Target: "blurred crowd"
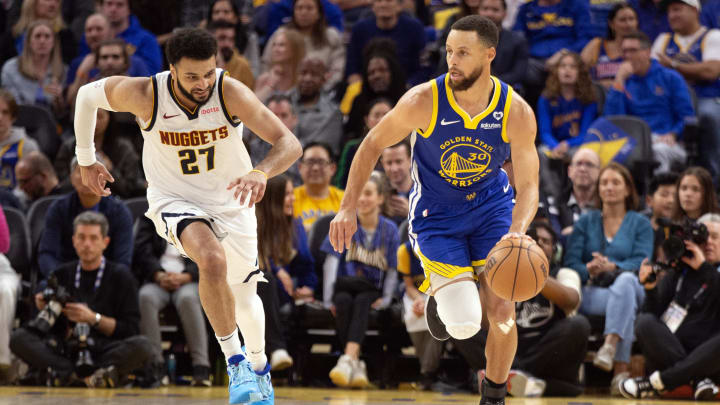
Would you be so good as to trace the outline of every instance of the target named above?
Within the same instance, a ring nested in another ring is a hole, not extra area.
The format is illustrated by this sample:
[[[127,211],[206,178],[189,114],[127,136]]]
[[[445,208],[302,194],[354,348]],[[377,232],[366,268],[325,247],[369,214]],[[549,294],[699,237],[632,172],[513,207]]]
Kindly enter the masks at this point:
[[[0,384],[109,387],[131,384],[150,387],[176,382],[208,387],[220,361],[197,293],[198,267],[161,238],[144,215],[146,183],[141,163],[143,141],[131,114],[98,110],[95,138],[98,157],[113,174],[112,197],[97,197],[83,186],[74,156],[73,107],[80,86],[111,75],[150,76],[168,68],[162,49],[176,27],[193,26],[209,30],[218,41],[217,66],[247,86],[301,141],[304,156],[283,175],[269,180],[265,197],[257,207],[259,266],[268,281],[257,288],[266,311],[266,347],[275,376],[292,384],[329,385],[328,374],[340,374],[350,387],[392,387],[410,381],[418,389],[476,388],[485,368],[485,333],[463,340],[435,341],[423,321],[426,296],[418,291],[425,274],[407,239],[413,136],[385,150],[358,203],[358,230],[348,251],[338,255],[327,241],[329,223],[340,204],[352,160],[362,140],[410,87],[447,72],[444,43],[452,24],[464,15],[481,14],[497,24],[501,35],[491,74],[513,86],[534,108],[538,129],[536,145],[540,159],[540,206],[529,232],[550,259],[551,277],[539,296],[516,305],[519,345],[509,384],[511,396],[578,396],[592,385],[629,398],[688,396],[708,400],[718,395],[720,341],[720,210],[717,201],[720,167],[720,0],[326,0],[0,0],[0,327]],[[260,161],[271,147],[245,127],[243,138],[254,164]],[[512,161],[503,165],[512,182]]]

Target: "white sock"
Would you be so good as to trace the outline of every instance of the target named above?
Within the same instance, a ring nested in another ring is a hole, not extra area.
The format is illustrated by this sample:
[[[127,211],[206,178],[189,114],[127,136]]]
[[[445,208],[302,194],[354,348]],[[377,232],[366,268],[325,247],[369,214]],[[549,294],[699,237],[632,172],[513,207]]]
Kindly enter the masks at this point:
[[[260,372],[264,370],[267,364],[268,359],[263,348],[258,352],[253,352],[247,349],[247,356],[253,368],[256,372]]]
[[[242,349],[240,342],[238,330],[236,327],[230,335],[222,337],[216,335],[216,338],[224,354],[227,362],[232,356],[239,354],[243,354]]]
[[[664,391],[664,385],[661,379],[659,371],[655,371],[650,375],[649,380],[652,386],[658,391]]]
[[[265,353],[265,317],[263,305],[260,297],[256,294],[257,282],[233,284],[230,287],[235,299],[235,309],[236,321],[242,334],[245,345],[245,351],[254,371],[260,371],[264,370],[267,364],[267,357]]]

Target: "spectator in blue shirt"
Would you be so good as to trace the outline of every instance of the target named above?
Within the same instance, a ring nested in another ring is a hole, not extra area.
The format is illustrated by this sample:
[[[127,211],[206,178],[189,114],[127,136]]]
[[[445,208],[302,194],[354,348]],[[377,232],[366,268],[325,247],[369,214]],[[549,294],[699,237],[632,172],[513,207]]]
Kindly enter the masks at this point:
[[[547,80],[546,86],[537,103],[538,132],[541,143],[539,148],[541,171],[541,182],[550,194],[557,194],[564,185],[557,180],[562,178],[565,164],[584,141],[586,131],[597,116],[597,105],[595,101],[595,96],[588,70],[576,52],[563,51],[562,56],[557,65],[553,66]]]
[[[662,0],[628,0],[628,3],[634,8],[638,15],[639,26],[639,30],[646,34],[651,40],[655,40],[656,37],[662,33],[670,31],[667,15],[661,6]]]
[[[697,97],[697,113],[702,129],[699,134],[700,152],[703,166],[707,167],[716,179],[720,174],[720,163],[717,158],[720,154],[720,93],[720,30],[704,27],[700,22],[700,2],[696,0],[670,0],[667,7],[669,21],[673,32],[662,34],[655,40],[652,49],[652,56],[665,67],[673,69],[682,75],[693,88]]]
[[[348,249],[341,253],[335,252],[327,237],[321,249],[328,254],[324,263],[324,293],[327,303],[332,292],[332,311],[335,317],[337,335],[344,353],[330,372],[330,377],[334,384],[340,386],[366,387],[369,383],[364,362],[359,359],[360,351],[367,329],[370,308],[378,309],[386,308],[392,300],[397,284],[397,252],[399,245],[398,229],[392,221],[380,214],[381,206],[384,202],[388,191],[387,181],[382,173],[374,172],[364,187],[358,201],[358,228]]]
[[[97,48],[102,42],[112,38],[109,23],[106,17],[103,14],[97,13],[89,16],[85,22],[85,38],[89,51],[87,54],[74,58],[69,64],[67,76],[67,83],[73,85],[77,78],[76,75],[80,67],[84,65],[85,69],[80,70],[87,72],[88,78],[97,75],[98,71],[94,53]],[[149,72],[144,60],[135,54],[130,56],[130,65],[128,71],[128,76],[139,77],[149,76]],[[74,106],[74,100],[77,90],[68,95],[68,100],[72,100]],[[77,88],[88,81],[76,84]]]
[[[577,53],[565,51],[548,78],[545,90],[539,100],[537,108],[538,130],[541,142],[541,150],[552,159],[565,159],[573,154],[572,150],[580,146],[583,142],[587,129],[597,116],[597,106],[589,72]]]
[[[614,83],[607,96],[604,111],[604,115],[630,115],[638,117],[646,121],[650,127],[653,135],[653,149],[656,159],[660,164],[656,172],[670,171],[673,164],[685,165],[686,153],[683,146],[678,143],[682,134],[686,119],[695,115],[688,88],[682,76],[674,70],[666,68],[650,58],[650,41],[646,35],[641,32],[636,32],[624,37],[621,47],[625,61],[618,71]]]
[[[566,0],[532,0],[519,7],[514,29],[523,33],[528,41],[531,58],[547,61],[546,66],[554,65],[559,60],[561,50],[565,49],[579,53],[593,36],[591,29],[588,3],[584,1]]]
[[[618,69],[623,61],[620,45],[622,39],[625,35],[638,30],[638,16],[634,9],[629,5],[625,3],[617,4],[608,15],[607,26],[608,24],[607,35],[603,37],[596,37],[588,43],[581,53],[581,58],[590,69],[592,80],[600,84],[607,89],[611,86],[613,82]]]
[[[710,0],[703,3],[700,16],[701,24],[708,28],[720,28],[720,0]]]
[[[653,249],[653,231],[649,219],[636,211],[638,196],[630,173],[627,168],[615,162],[611,162],[601,170],[597,185],[600,202],[600,210],[593,210],[584,215],[576,222],[568,242],[563,265],[578,272],[583,283],[580,313],[588,315],[605,315],[604,341],[593,362],[595,366],[609,372],[614,370],[615,374],[611,387],[617,386],[620,380],[629,377],[629,365],[636,313],[644,298],[644,291],[638,280],[636,273],[644,259],[651,257]]]
[[[373,0],[373,16],[359,21],[353,26],[350,43],[347,52],[346,74],[349,84],[361,80],[363,53],[364,47],[375,37],[387,37],[395,42],[398,58],[405,70],[406,76],[410,84],[417,84],[426,80],[420,69],[420,54],[426,45],[426,39],[423,25],[416,19],[402,12],[401,0]]]
[[[155,36],[141,26],[137,17],[131,14],[129,0],[102,0],[101,3],[100,11],[107,19],[110,25],[111,36],[123,38],[133,48],[134,54],[143,59],[146,64],[149,74],[154,74],[162,71],[163,65],[163,59],[161,51]],[[80,44],[80,55],[85,56],[91,51],[84,36]]]
[[[270,2],[269,6],[266,36],[266,41],[281,25],[288,23],[292,19],[294,6],[294,0],[282,0],[275,2]],[[343,32],[343,13],[339,6],[329,0],[321,0],[323,9],[328,26],[335,27],[339,32]]]
[[[105,257],[110,261],[130,268],[133,254],[133,221],[129,210],[123,203],[113,197],[101,197],[97,196],[81,183],[82,181],[76,158],[71,164],[71,181],[75,190],[52,203],[46,215],[45,225],[38,249],[38,259],[41,277],[45,278],[62,264],[78,259],[76,252],[72,245],[73,221],[78,214],[85,211],[96,211],[105,215],[109,222],[109,232],[110,242],[105,251]]]

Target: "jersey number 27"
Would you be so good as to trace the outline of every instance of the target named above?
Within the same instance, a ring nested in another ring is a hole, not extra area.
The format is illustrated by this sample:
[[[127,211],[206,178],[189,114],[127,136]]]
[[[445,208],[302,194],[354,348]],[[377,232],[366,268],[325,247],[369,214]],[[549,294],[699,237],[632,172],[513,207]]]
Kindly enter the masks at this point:
[[[183,149],[178,152],[182,173],[186,175],[198,174],[200,171],[198,160],[198,155],[206,155],[206,164],[207,172],[214,169],[215,145],[202,149]]]

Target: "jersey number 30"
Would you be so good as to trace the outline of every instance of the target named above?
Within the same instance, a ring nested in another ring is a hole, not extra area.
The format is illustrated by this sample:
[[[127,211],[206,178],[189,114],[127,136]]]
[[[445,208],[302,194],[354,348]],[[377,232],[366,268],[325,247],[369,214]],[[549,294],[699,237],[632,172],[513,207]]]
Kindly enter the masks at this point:
[[[178,154],[180,159],[180,163],[183,174],[187,175],[194,174],[198,174],[200,170],[198,162],[198,155],[206,155],[206,163],[207,171],[214,170],[215,145],[211,146],[212,147],[201,149],[184,149],[179,151]]]

